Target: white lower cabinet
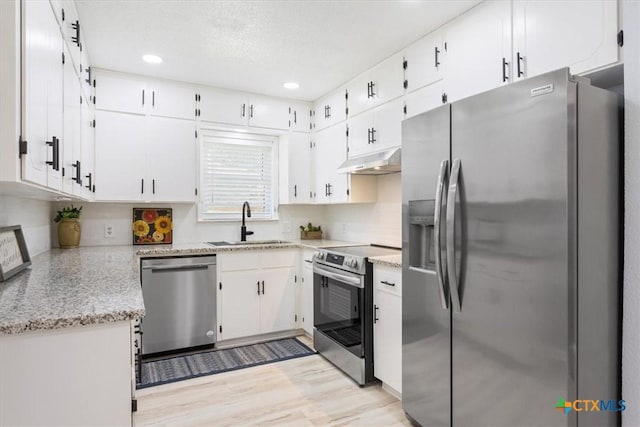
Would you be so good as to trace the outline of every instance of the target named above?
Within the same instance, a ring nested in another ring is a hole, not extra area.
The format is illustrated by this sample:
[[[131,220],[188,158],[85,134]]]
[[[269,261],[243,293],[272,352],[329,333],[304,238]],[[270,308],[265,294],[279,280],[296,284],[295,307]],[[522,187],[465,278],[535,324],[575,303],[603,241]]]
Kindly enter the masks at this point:
[[[402,312],[401,279],[401,269],[374,265],[374,376],[399,393],[402,393]]]
[[[221,253],[217,254],[218,282],[218,310],[219,340],[225,340],[294,329],[296,325],[295,300],[295,287],[297,250],[276,250],[265,251],[244,251]]]
[[[30,425],[63,425],[86,426],[93,425],[132,426],[132,380],[131,321],[117,322],[0,336],[0,426]]]
[[[302,253],[302,261],[300,287],[299,322],[301,328],[308,334],[312,336],[313,334],[314,308],[313,301],[313,250],[304,250]]]

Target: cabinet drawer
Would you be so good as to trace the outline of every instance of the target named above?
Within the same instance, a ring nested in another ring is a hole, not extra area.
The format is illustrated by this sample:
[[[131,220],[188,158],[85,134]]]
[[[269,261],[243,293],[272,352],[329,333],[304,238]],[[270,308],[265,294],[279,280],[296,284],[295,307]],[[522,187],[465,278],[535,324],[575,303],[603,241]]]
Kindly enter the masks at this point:
[[[293,250],[287,249],[283,250],[279,250],[270,250],[262,252],[259,256],[262,268],[269,268],[290,267],[295,265],[297,256],[297,250]]]
[[[219,271],[231,271],[252,270],[260,268],[261,258],[262,253],[260,252],[246,250],[248,251],[242,251],[225,253],[223,252],[217,254],[217,260]]]
[[[401,296],[402,292],[402,286],[401,282],[402,276],[402,270],[396,268],[377,265],[374,265],[374,283],[375,289],[389,292]]]

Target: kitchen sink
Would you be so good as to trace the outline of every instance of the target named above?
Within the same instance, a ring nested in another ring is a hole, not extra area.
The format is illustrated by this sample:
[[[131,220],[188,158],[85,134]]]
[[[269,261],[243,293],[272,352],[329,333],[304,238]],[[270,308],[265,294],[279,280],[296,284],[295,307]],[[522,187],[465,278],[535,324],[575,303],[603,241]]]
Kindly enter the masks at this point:
[[[213,246],[235,246],[256,245],[282,244],[291,243],[283,240],[254,240],[252,241],[223,241],[209,242],[207,243]]]

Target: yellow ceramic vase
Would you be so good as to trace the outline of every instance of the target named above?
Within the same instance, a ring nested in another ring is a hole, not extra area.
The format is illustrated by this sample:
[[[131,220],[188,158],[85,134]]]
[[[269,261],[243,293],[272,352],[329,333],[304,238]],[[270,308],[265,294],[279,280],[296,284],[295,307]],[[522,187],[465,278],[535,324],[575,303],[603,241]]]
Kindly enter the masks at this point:
[[[58,239],[60,248],[75,248],[79,246],[80,239],[81,235],[81,228],[80,224],[77,219],[62,219],[58,225]]]

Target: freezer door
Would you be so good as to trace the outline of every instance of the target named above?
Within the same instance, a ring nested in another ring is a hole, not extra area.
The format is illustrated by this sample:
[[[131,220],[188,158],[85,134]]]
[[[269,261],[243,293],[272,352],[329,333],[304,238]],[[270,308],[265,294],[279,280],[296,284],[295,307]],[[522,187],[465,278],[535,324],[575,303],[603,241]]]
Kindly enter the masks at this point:
[[[449,203],[447,212],[455,221],[447,236],[455,245],[455,269],[457,276],[456,290],[459,296],[460,312],[452,311],[452,424],[456,426],[547,426],[576,425],[575,411],[566,415],[555,407],[559,399],[573,400],[576,392],[576,312],[575,308],[576,182],[576,84],[570,82],[566,69],[517,83],[454,103],[452,107],[452,162],[460,161],[455,204]]]
[[[402,129],[403,257],[403,284],[402,361],[403,407],[408,416],[424,426],[449,426],[451,381],[450,374],[450,314],[448,308],[448,295],[443,283],[438,279],[436,260],[440,257],[444,266],[444,252],[436,253],[436,226],[439,221],[442,225],[440,229],[444,238],[444,208],[439,220],[434,217],[439,178],[444,181],[447,175],[450,152],[450,106],[446,105],[403,121]],[[443,182],[442,200],[444,205],[446,182]]]

